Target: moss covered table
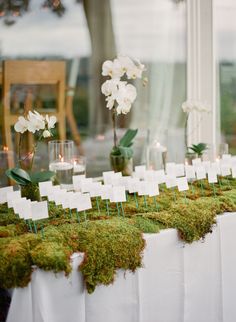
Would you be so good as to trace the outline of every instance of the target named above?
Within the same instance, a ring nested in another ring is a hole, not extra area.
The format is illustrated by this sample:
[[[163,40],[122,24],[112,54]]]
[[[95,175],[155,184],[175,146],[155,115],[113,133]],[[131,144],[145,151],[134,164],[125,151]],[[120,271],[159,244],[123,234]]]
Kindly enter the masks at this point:
[[[101,212],[91,211],[87,216],[88,222],[81,216],[79,225],[75,214],[71,215],[52,205],[50,211],[50,219],[44,222],[44,238],[39,234],[29,233],[27,225],[10,213],[2,215],[6,209],[1,209],[0,250],[0,285],[6,288],[14,287],[8,322],[83,322],[135,322],[174,321],[199,322],[236,321],[236,307],[234,303],[236,288],[236,255],[234,248],[236,241],[236,184],[234,180],[226,181],[222,179],[221,186],[216,185],[216,196],[208,184],[204,182],[204,192],[196,183],[193,190],[189,191],[186,199],[181,194],[176,192],[175,196],[162,188],[162,192],[155,202],[150,197],[145,204],[139,197],[137,209],[133,196],[129,196],[129,202],[124,206],[125,216],[118,215],[115,206],[110,205],[110,212],[108,217],[105,204],[100,204]],[[109,285],[114,279],[114,272],[117,272],[113,284]],[[230,213],[218,216],[226,212]]]

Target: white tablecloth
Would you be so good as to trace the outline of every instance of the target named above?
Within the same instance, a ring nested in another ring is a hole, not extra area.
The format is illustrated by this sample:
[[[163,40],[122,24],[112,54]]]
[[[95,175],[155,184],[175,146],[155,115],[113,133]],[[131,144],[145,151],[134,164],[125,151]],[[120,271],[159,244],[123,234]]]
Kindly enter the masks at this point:
[[[189,245],[184,245],[178,238],[176,230],[172,229],[162,231],[158,234],[146,234],[145,238],[147,242],[143,260],[144,268],[140,269],[134,274],[127,272],[119,271],[113,285],[107,286],[99,286],[92,295],[88,295],[84,288],[81,274],[77,271],[77,267],[82,258],[82,254],[74,254],[73,259],[73,273],[67,278],[62,274],[55,274],[37,269],[33,274],[31,283],[27,288],[14,290],[7,322],[221,322],[236,322],[236,212],[218,217],[218,223],[212,234],[208,234],[204,242],[195,242]]]

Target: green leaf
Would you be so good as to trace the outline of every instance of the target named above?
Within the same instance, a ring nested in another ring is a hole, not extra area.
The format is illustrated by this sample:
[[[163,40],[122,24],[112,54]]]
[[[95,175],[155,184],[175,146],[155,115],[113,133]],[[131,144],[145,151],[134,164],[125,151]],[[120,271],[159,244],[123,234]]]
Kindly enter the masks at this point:
[[[129,128],[121,139],[119,143],[119,146],[126,147],[131,146],[129,145],[133,142],[132,141],[136,135],[138,131],[138,129],[134,130],[130,129]]]
[[[120,151],[122,156],[127,159],[130,159],[133,155],[133,150],[129,147],[127,147],[119,146]]]
[[[51,171],[42,171],[40,172],[35,172],[30,174],[32,182],[32,183],[36,183],[40,182],[49,181],[55,174],[55,172]]]
[[[31,181],[31,180],[27,172],[21,169],[17,168],[12,168],[14,169],[8,169],[6,172],[6,174],[9,178],[13,180],[17,183],[21,185],[26,185],[30,183]],[[17,171],[20,170],[22,171]]]

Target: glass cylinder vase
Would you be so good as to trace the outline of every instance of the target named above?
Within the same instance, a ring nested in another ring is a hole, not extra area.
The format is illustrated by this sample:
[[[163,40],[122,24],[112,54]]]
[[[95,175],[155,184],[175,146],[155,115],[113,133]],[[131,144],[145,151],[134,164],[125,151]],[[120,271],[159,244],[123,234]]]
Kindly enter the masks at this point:
[[[49,142],[49,168],[50,170],[55,172],[56,174],[56,181],[60,184],[62,188],[71,189],[73,185],[72,186],[73,166],[74,146],[74,142],[71,140],[54,140]]]

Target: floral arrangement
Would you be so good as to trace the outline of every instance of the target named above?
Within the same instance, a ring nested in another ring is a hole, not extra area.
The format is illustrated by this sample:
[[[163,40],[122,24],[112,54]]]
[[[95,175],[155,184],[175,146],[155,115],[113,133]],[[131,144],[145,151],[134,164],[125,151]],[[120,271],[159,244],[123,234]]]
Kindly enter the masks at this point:
[[[201,113],[210,113],[211,110],[208,104],[199,101],[195,101],[187,100],[189,101],[185,101],[182,105],[182,109],[185,114],[186,112],[185,130],[185,144],[187,150],[187,133],[188,121],[190,113],[194,112]],[[200,144],[204,144],[205,146],[205,142]],[[198,123],[197,128],[199,125]],[[206,150],[205,148],[204,150]]]
[[[46,181],[50,179],[55,173],[51,171],[31,172],[33,167],[35,153],[36,153],[38,142],[42,140],[53,136],[52,130],[55,126],[57,119],[55,116],[44,116],[35,111],[30,112],[25,116],[20,116],[14,126],[15,131],[20,134],[19,143],[18,163],[18,167],[6,170],[6,173],[9,178],[13,180],[20,185],[26,193],[28,188],[29,198],[30,196],[32,200],[36,197],[32,195],[33,191],[37,190],[37,184],[42,181]],[[33,133],[35,142],[31,150],[27,155],[23,157],[21,152],[22,148],[23,138],[24,135],[27,131]],[[24,168],[24,164],[26,161],[30,161],[28,172]],[[24,185],[26,189],[23,188]]]
[[[104,76],[111,77],[102,84],[101,89],[102,93],[106,96],[107,108],[112,111],[112,115],[114,138],[114,145],[110,155],[117,156],[121,156],[130,159],[134,155],[131,147],[133,143],[132,141],[136,134],[137,134],[137,130],[128,130],[118,144],[117,142],[116,127],[116,116],[122,114],[128,114],[137,96],[137,91],[134,85],[127,81],[137,79],[141,79],[144,71],[145,67],[141,62],[137,60],[133,60],[127,56],[120,55],[112,61],[110,60],[105,61],[102,66],[102,75]],[[144,78],[143,80],[143,84],[146,85],[148,79]]]

